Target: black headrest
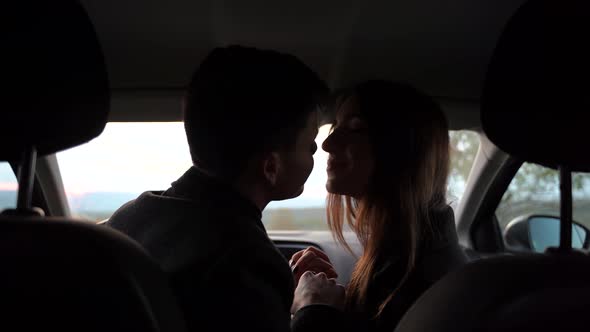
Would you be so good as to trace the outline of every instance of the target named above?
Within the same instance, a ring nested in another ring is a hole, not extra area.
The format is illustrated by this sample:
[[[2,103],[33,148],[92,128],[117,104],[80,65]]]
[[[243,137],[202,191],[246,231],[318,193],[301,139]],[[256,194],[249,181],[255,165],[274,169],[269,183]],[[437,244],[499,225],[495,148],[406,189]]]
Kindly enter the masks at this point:
[[[185,331],[182,315],[166,275],[139,244],[113,229],[80,220],[55,217],[28,217],[0,215],[0,260],[2,264],[0,305],[3,309],[2,326],[18,326],[20,331],[121,331],[164,332]]]
[[[525,3],[510,20],[500,38],[490,63],[482,95],[482,108],[481,112],[483,129],[492,142],[506,152],[524,160],[555,168],[560,165],[568,166],[577,171],[590,171],[590,132],[590,48],[586,47],[590,36],[590,3],[586,0],[533,0]]]
[[[86,142],[100,134],[106,124],[110,99],[107,73],[104,58],[93,26],[83,7],[75,0],[37,0],[33,1],[11,1],[3,5],[1,18],[3,25],[1,76],[3,89],[9,89],[8,98],[0,102],[0,143],[0,160],[16,160],[27,145],[35,145],[40,155],[56,152]]]
[[[576,331],[572,327],[586,326],[588,316],[578,313],[586,311],[590,304],[590,259],[587,255],[576,252],[565,255],[519,255],[487,258],[468,264],[461,269],[450,273],[428,290],[418,299],[400,322],[395,332],[433,331],[440,332],[483,331]]]

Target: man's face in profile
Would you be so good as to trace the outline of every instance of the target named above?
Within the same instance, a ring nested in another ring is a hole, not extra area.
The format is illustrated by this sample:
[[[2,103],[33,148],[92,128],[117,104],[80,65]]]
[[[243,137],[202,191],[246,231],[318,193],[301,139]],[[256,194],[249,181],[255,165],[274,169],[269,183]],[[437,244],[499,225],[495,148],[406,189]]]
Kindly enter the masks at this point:
[[[274,190],[275,194],[273,200],[283,200],[297,197],[303,192],[304,186],[313,168],[314,164],[313,156],[318,148],[315,139],[318,133],[318,116],[317,112],[312,112],[308,117],[306,125],[298,134],[295,145],[281,152],[281,170]]]

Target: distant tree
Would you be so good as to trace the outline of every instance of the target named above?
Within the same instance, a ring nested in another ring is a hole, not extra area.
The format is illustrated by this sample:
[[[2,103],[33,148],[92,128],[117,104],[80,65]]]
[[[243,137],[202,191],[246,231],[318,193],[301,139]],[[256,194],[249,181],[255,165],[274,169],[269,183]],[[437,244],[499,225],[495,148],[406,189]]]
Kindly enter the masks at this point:
[[[556,170],[529,163],[524,163],[511,182],[502,200],[504,202],[524,201],[534,199],[556,199],[559,192],[559,174]],[[479,135],[471,131],[461,130],[461,131],[450,131],[451,157],[451,168],[449,176],[449,193],[451,197],[456,199],[463,190],[474,162],[479,146]],[[590,180],[590,177],[586,174],[575,173],[572,179],[572,184],[574,195],[582,196],[586,194],[584,190],[584,184]]]
[[[538,165],[530,163],[524,163],[516,174],[509,186],[502,200],[504,202],[511,202],[533,200],[557,200],[559,193],[559,185],[560,183],[558,171]],[[583,195],[584,191],[584,184],[587,180],[588,176],[585,174],[576,173],[572,178],[572,187],[574,195]]]
[[[449,178],[449,198],[452,200],[458,200],[463,193],[479,147],[479,135],[472,131],[463,130],[459,131],[450,131],[451,164]]]

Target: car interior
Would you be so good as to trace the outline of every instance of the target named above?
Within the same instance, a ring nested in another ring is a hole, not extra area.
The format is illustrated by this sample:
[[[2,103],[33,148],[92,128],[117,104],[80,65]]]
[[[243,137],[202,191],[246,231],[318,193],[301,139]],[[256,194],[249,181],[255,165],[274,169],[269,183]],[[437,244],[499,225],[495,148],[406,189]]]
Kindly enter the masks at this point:
[[[513,245],[521,227],[528,240],[520,242],[520,254],[482,259],[448,275],[424,294],[406,314],[396,331],[544,331],[583,329],[585,324],[584,314],[588,306],[590,259],[586,252],[575,249],[584,247],[585,239],[579,236],[584,230],[573,223],[573,204],[572,172],[587,172],[590,164],[586,155],[582,153],[584,144],[580,130],[589,118],[587,110],[590,105],[585,99],[585,93],[579,91],[581,79],[590,71],[587,62],[588,51],[582,50],[576,41],[586,36],[590,29],[586,3],[572,1],[563,6],[550,7],[546,1],[529,1],[519,8],[506,25],[491,59],[482,92],[481,115],[483,129],[490,140],[504,151],[523,160],[559,170],[560,210],[558,216],[522,216],[512,221],[507,232],[507,244]],[[547,238],[539,234],[546,234],[554,224],[557,237],[548,247]],[[547,132],[553,132],[556,136],[548,137]]]
[[[590,162],[586,154],[587,93],[590,55],[583,44],[590,32],[590,7],[581,0],[440,1],[432,0],[251,1],[171,0],[165,2],[76,0],[13,2],[3,10],[5,58],[3,74],[9,93],[0,128],[0,246],[4,263],[2,307],[7,309],[4,317],[24,331],[57,328],[68,331],[184,331],[183,318],[163,272],[139,244],[102,224],[120,206],[144,190],[164,189],[189,166],[190,162],[181,121],[184,88],[197,64],[216,46],[239,44],[294,54],[311,67],[335,90],[372,78],[408,82],[434,97],[444,109],[450,126],[452,165],[449,177],[449,204],[453,207],[460,244],[471,262],[438,282],[417,301],[395,331],[500,331],[564,329],[581,326],[590,297],[590,235]],[[305,191],[300,198],[269,206],[262,217],[270,237],[286,258],[312,245],[326,252],[337,270],[339,283],[346,284],[362,247],[352,232],[345,234],[353,253],[336,243],[325,222],[324,154],[319,153]],[[326,114],[317,141],[325,139],[332,117]]]
[[[32,205],[37,155],[50,154],[79,144],[98,136],[105,124],[109,108],[109,83],[102,52],[91,22],[80,4],[70,1],[51,3],[38,0],[32,8],[25,3],[13,7],[11,24],[19,33],[6,41],[12,65],[24,63],[9,70],[7,79],[16,84],[15,98],[30,95],[17,111],[8,111],[2,126],[2,137],[7,143],[1,150],[3,160],[18,160],[18,196],[15,208],[4,210],[0,216],[0,244],[5,270],[1,278],[3,285],[2,307],[6,309],[3,324],[14,329],[32,331],[42,328],[75,331],[135,330],[140,331],[184,331],[183,320],[165,275],[160,268],[137,243],[110,229],[75,220],[68,216],[47,214],[40,208]],[[27,82],[31,77],[39,77],[39,81]]]

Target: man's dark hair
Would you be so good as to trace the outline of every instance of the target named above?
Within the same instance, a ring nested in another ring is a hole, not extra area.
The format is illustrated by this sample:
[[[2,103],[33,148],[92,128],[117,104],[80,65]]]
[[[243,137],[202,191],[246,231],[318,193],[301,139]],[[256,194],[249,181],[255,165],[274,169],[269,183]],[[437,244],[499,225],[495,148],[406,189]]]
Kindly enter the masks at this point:
[[[194,164],[217,175],[229,178],[236,178],[244,168],[248,159],[258,153],[294,144],[299,132],[304,128],[311,112],[316,111],[322,100],[329,92],[325,83],[310,69],[296,57],[278,52],[238,46],[232,46],[224,48],[216,48],[206,58],[195,72],[189,85],[185,102],[184,116],[185,128],[192,158]]]

